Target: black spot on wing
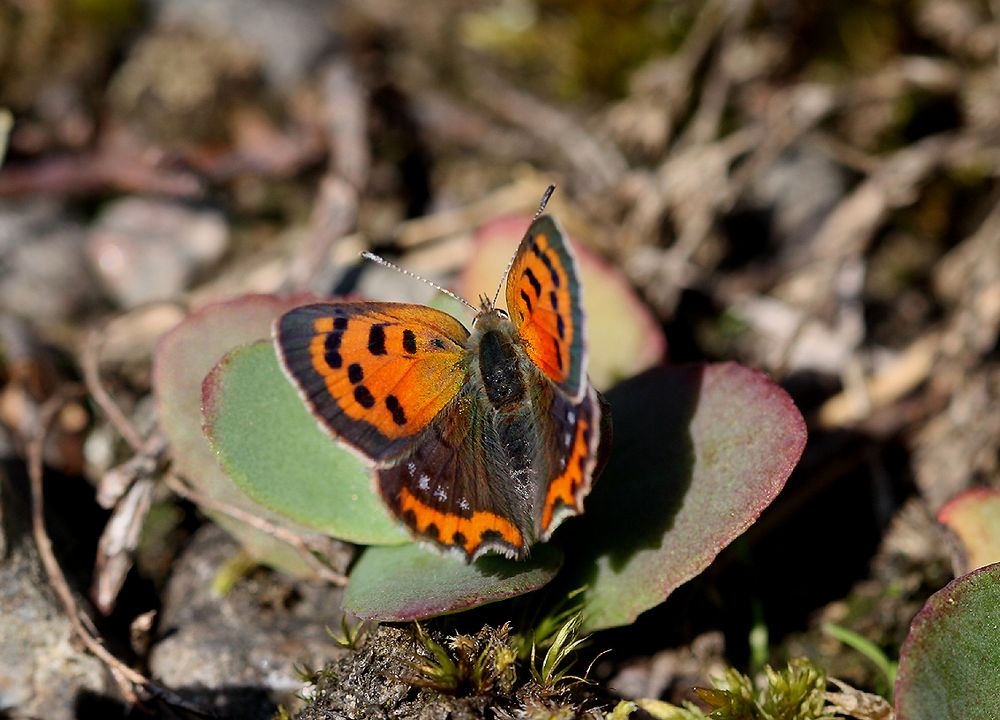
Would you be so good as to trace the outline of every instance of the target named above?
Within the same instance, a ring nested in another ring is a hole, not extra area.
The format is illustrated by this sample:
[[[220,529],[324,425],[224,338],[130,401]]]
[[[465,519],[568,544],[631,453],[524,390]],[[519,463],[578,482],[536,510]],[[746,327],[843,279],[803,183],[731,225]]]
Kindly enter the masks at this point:
[[[524,270],[524,276],[528,278],[529,282],[534,290],[536,298],[540,296],[541,290],[541,286],[537,278],[530,267]]]
[[[526,305],[529,315],[533,312],[532,302],[529,295],[523,290],[520,291],[520,296]]]
[[[440,349],[445,349],[445,345],[444,341],[439,338],[433,338],[430,342],[430,344]]]
[[[401,426],[407,424],[407,419],[403,409],[395,395],[390,394],[386,397],[385,402],[386,407],[392,415],[393,420],[396,424]]]
[[[560,285],[560,280],[552,261],[548,253],[541,250],[534,241],[531,248],[535,255],[540,258],[547,268],[554,286],[558,288]]]
[[[364,379],[364,374],[362,366],[358,363],[352,363],[348,368],[348,377],[351,383],[356,385]]]
[[[339,316],[334,319],[334,329],[337,330],[342,331],[346,329],[348,325],[348,318],[345,316]]]
[[[387,352],[385,343],[386,339],[384,325],[380,324],[370,326],[368,342],[368,350],[373,355],[385,355]]]
[[[415,333],[409,329],[405,329],[403,332],[403,346],[405,353],[414,354],[417,352],[417,346]]]
[[[375,399],[369,390],[365,385],[357,385],[354,390],[354,397],[358,404],[367,409],[371,409],[375,404]]]
[[[557,332],[561,340],[565,339],[565,323],[563,318],[561,314],[556,316],[557,328]]]
[[[342,358],[339,352],[342,338],[342,332],[336,331],[328,334],[324,342],[324,358],[327,365],[334,369],[339,369],[342,365]]]
[[[498,542],[504,545],[509,545],[500,532],[492,529],[488,529],[483,531],[480,535],[480,543],[491,542]]]

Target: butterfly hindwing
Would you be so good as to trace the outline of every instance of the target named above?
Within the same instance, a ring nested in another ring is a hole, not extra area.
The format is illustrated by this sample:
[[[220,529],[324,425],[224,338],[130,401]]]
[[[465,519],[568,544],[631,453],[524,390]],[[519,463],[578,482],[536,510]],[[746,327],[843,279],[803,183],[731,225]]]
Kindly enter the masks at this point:
[[[563,233],[551,216],[541,216],[533,222],[518,248],[507,279],[507,303],[509,312],[518,329],[528,355],[538,368],[566,394],[578,402],[586,395],[586,371],[584,318],[581,301],[581,288],[575,260]]]
[[[525,556],[534,537],[529,494],[523,489],[531,484],[531,472],[524,473],[523,487],[519,489],[516,475],[512,479],[503,452],[487,452],[487,448],[500,448],[505,442],[503,427],[495,423],[482,395],[473,384],[443,410],[407,453],[391,466],[378,470],[378,489],[388,506],[408,527],[414,536],[444,549],[457,549],[469,561],[491,550],[514,558]]]
[[[583,512],[583,500],[589,492],[594,478],[598,470],[600,444],[602,439],[602,426],[601,407],[595,390],[588,384],[587,393],[580,402],[573,402],[557,393],[553,393],[553,400],[549,408],[549,434],[547,438],[547,456],[560,459],[549,475],[550,479],[543,489],[544,497],[541,508],[539,538],[547,541],[555,529],[566,517]]]
[[[341,302],[309,305],[293,309],[275,323],[275,338],[283,366],[326,431],[355,448],[376,464],[383,464],[402,454],[462,388],[466,378],[462,364],[468,332],[458,320],[440,311],[423,306],[393,303]]]

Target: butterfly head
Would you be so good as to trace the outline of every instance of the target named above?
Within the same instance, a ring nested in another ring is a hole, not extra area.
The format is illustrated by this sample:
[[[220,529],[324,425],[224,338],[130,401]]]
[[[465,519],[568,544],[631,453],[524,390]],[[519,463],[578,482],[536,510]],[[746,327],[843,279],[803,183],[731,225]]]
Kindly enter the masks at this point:
[[[497,307],[494,301],[484,294],[479,297],[480,306],[472,322],[474,328],[483,318],[490,317],[498,318],[504,320],[510,320],[509,312]]]

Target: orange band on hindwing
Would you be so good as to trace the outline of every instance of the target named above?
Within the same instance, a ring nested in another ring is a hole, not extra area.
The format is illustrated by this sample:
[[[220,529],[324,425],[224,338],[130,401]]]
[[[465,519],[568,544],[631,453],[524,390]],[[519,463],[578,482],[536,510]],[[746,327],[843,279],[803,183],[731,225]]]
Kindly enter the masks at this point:
[[[468,556],[472,556],[480,545],[490,540],[491,534],[511,547],[515,552],[521,548],[523,541],[521,533],[513,523],[494,513],[485,511],[477,511],[466,517],[460,515],[443,513],[422,502],[404,486],[399,495],[400,510],[402,514],[412,513],[413,521],[412,525],[419,534],[446,545],[456,545],[462,547]]]

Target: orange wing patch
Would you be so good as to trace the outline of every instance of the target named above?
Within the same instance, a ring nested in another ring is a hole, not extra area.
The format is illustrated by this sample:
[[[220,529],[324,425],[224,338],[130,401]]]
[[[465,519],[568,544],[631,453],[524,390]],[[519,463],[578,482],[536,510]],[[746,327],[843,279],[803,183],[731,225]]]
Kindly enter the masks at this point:
[[[499,540],[511,546],[512,552],[522,548],[523,540],[522,534],[514,524],[497,514],[486,511],[473,511],[470,517],[442,512],[422,502],[404,486],[399,493],[400,513],[412,515],[412,526],[418,534],[435,540],[444,545],[462,547],[469,558],[473,556],[478,548],[485,542],[495,541]]]
[[[441,312],[421,306],[385,303],[331,303],[296,308],[279,319],[275,335],[284,366],[326,428],[376,460],[395,449],[392,443],[412,437],[423,430],[461,388],[465,378],[462,370],[467,332],[460,322]]]
[[[580,288],[574,261],[558,227],[550,217],[544,216],[534,221],[519,248],[507,280],[507,305],[531,360],[567,393],[576,398],[582,396],[584,383],[583,317],[580,302]]]

